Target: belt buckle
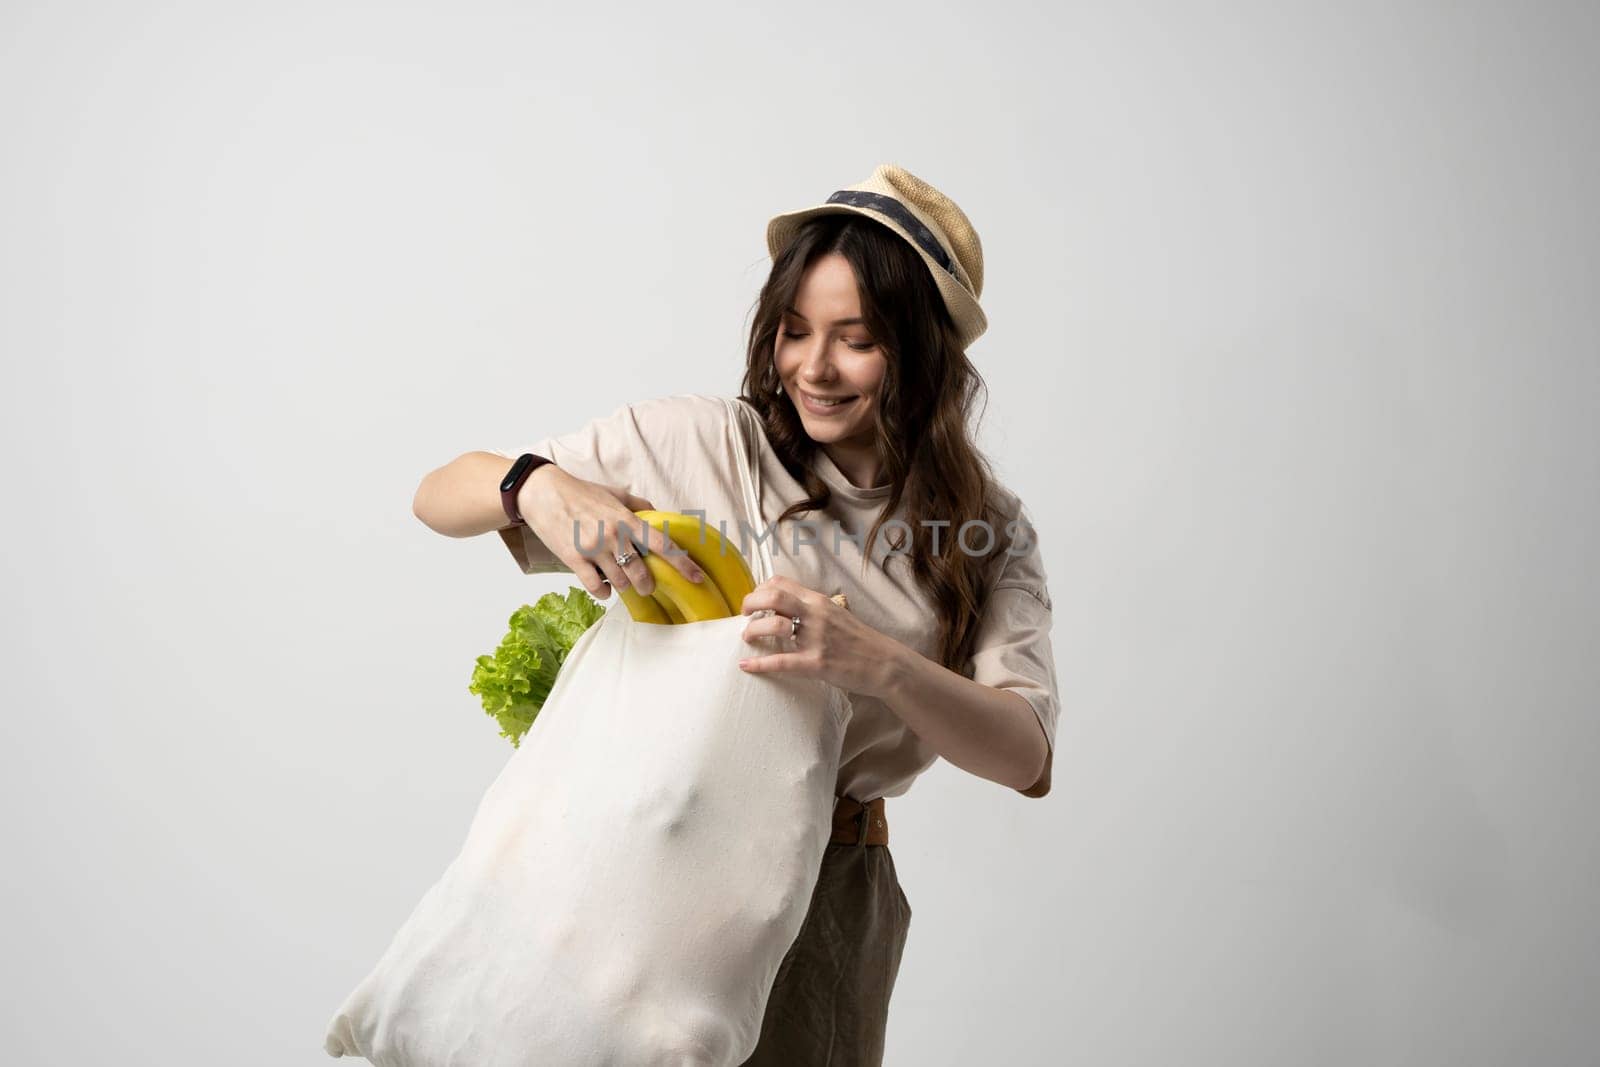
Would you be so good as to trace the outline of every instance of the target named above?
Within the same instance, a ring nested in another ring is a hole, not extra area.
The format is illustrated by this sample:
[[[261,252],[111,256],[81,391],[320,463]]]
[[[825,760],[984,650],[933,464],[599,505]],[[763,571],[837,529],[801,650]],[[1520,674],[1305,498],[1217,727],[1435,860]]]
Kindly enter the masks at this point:
[[[862,809],[858,816],[858,847],[865,847],[868,827],[870,822],[870,815],[871,811],[870,802],[863,805]]]

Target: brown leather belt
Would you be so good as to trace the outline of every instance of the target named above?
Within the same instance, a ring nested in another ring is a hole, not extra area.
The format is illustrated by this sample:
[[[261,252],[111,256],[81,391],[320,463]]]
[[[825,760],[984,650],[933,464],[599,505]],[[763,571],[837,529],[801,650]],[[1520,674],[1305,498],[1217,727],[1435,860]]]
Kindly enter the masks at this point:
[[[888,831],[884,807],[886,798],[880,797],[865,804],[847,796],[841,796],[836,799],[836,804],[833,814],[831,844],[862,845],[888,845]],[[861,832],[864,824],[866,833],[863,839]]]

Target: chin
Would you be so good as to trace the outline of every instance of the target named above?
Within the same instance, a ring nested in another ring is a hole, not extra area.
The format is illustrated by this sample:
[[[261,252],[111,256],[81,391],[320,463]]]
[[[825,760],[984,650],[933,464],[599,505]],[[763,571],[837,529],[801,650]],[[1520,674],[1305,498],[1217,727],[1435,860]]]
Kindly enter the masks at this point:
[[[853,431],[853,427],[843,427],[836,423],[816,420],[802,412],[801,417],[802,425],[807,434],[814,440],[820,442],[831,443],[848,438]]]

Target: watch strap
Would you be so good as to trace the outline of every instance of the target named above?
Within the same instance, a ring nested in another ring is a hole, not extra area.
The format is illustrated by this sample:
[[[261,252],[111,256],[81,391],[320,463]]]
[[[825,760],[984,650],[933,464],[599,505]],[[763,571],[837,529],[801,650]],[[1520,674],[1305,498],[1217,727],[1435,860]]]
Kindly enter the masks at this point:
[[[501,486],[502,507],[513,526],[527,525],[517,505],[517,497],[522,486],[533,471],[546,464],[554,463],[551,459],[528,452],[519,456],[502,481]]]

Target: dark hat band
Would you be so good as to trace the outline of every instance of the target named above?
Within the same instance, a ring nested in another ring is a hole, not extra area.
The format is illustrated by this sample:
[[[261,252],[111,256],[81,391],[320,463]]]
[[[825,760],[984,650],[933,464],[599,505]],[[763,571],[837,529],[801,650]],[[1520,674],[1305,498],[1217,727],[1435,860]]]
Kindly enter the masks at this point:
[[[892,197],[868,191],[856,190],[840,190],[828,197],[826,203],[841,203],[857,207],[866,207],[890,217],[912,236],[918,245],[924,251],[960,284],[960,280],[951,266],[951,258],[929,229],[898,200]]]

